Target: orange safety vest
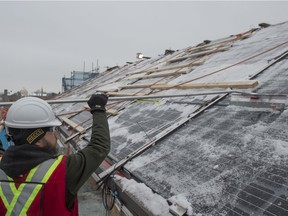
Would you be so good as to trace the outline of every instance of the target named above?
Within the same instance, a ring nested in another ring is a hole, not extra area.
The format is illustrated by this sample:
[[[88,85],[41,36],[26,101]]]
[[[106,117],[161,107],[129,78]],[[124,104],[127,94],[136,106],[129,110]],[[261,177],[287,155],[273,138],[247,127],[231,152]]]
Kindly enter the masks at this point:
[[[69,211],[66,206],[66,199],[65,201],[66,193],[66,157],[62,155],[54,159],[50,159],[40,164],[21,177],[12,179],[5,174],[3,170],[0,169],[0,216],[5,215],[20,215],[37,216],[41,215],[46,216],[50,216],[59,215],[63,216],[78,215],[78,203],[76,198],[72,211]]]

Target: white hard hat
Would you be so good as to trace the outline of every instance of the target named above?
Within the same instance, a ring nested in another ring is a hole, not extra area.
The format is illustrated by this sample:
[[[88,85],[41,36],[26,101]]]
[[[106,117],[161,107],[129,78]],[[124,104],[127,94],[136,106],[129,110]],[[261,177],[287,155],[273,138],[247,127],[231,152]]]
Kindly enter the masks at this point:
[[[39,98],[33,97],[25,97],[18,100],[9,108],[5,122],[5,126],[12,128],[27,129],[58,126],[62,124],[56,117],[50,105],[45,101]]]

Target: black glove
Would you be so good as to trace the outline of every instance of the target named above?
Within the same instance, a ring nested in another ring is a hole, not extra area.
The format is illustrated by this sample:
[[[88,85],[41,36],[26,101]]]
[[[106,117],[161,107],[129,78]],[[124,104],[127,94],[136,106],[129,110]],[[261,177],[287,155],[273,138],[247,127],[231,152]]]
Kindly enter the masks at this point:
[[[102,93],[98,94],[93,94],[90,98],[87,103],[88,103],[88,104],[91,109],[90,111],[92,115],[95,111],[100,111],[104,112],[106,111],[105,106],[107,104],[108,96],[105,94]]]

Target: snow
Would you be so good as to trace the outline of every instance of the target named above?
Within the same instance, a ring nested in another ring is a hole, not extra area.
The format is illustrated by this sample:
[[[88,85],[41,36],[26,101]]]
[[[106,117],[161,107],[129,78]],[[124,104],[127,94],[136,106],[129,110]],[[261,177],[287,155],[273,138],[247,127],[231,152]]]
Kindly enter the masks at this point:
[[[287,156],[288,154],[288,142],[286,141],[278,140],[274,140],[273,144],[274,150],[275,148],[275,153],[282,156]]]
[[[118,153],[127,146],[127,143],[136,143],[145,140],[145,133],[143,132],[141,132],[137,134],[131,134],[128,136],[129,133],[127,129],[125,128],[118,128],[114,127],[110,129],[114,131],[113,136],[117,137],[118,136],[123,136],[127,135],[129,138],[126,143],[119,143],[119,144],[116,149],[116,153]],[[116,127],[116,124],[115,125]]]
[[[148,155],[141,155],[136,158],[133,160],[129,162],[125,165],[125,168],[132,172],[133,171],[138,169],[150,163],[152,163],[160,159],[161,158],[163,153],[159,151],[154,154]]]
[[[143,183],[139,183],[132,179],[129,179],[116,175],[115,178],[122,186],[122,190],[123,192],[127,192],[132,195],[135,199],[146,207],[152,214],[156,216],[157,215],[161,216],[166,215],[170,215],[169,212],[169,206],[166,200],[161,196],[157,194],[153,193],[153,191]],[[184,192],[183,194],[179,194],[172,197],[168,199],[172,204],[176,204],[183,208],[187,210],[186,214],[190,216],[193,215],[193,209],[190,202],[186,198]]]
[[[167,202],[164,198],[157,194],[153,193],[153,191],[143,183],[137,183],[135,180],[131,179],[127,179],[119,176],[115,176],[116,180],[120,182],[122,184],[123,188],[122,187],[123,192],[127,192],[135,197],[135,199],[148,209],[153,215],[158,216],[168,215],[169,213],[169,206]]]
[[[192,215],[193,213],[193,209],[191,205],[192,204],[188,202],[186,196],[185,198],[185,194],[179,194],[175,196],[173,196],[168,200],[172,203],[177,203],[175,204],[179,205],[184,208],[187,209],[187,215]]]

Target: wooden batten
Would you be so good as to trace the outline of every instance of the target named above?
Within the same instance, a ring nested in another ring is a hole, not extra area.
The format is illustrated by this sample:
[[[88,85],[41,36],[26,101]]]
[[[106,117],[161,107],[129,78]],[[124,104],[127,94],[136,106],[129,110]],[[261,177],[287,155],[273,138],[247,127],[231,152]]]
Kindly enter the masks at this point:
[[[191,58],[195,56],[195,55],[197,56],[212,54],[210,53],[209,53],[211,50],[224,51],[227,49],[227,45],[225,48],[224,46],[228,44],[237,40],[240,40],[248,38],[252,35],[252,31],[249,31],[242,34],[235,35],[230,37],[226,38],[216,41],[210,41],[212,42],[205,45],[192,47],[187,51],[192,52],[194,53],[191,55],[181,57],[173,59],[167,62],[174,63],[172,62],[182,61],[188,58]],[[200,52],[204,49],[211,49],[207,51]],[[206,53],[204,52],[208,52],[208,53],[204,54]],[[217,46],[216,47],[216,48],[213,47]],[[220,50],[223,49],[224,48],[224,50]],[[198,54],[200,53],[201,55]]]
[[[143,69],[139,71],[137,71],[131,72],[126,74],[126,76],[130,76],[135,74],[148,73],[151,71],[156,70],[159,68],[157,67],[152,67],[154,68],[147,69]]]
[[[170,72],[164,73],[159,74],[161,73],[156,73],[147,75],[137,76],[126,77],[125,79],[129,80],[130,79],[148,79],[152,78],[165,77],[173,76],[182,74],[186,74],[188,72],[186,71],[178,71],[174,72]]]
[[[118,115],[118,111],[114,109],[108,109],[107,108],[106,113],[111,115],[114,116]]]
[[[86,132],[86,129],[79,125],[73,121],[69,119],[66,117],[60,117],[61,120],[71,127],[77,131],[81,134],[82,134]]]
[[[225,51],[229,49],[231,47],[229,46],[224,46],[226,47],[215,48],[207,51],[199,52],[189,55],[174,59],[167,61],[170,63],[176,62],[178,61],[182,61],[188,58],[192,58],[199,57],[206,55],[208,55],[219,52]]]
[[[123,92],[119,91],[121,92],[108,92],[106,93],[110,96],[142,96],[145,94],[139,94],[131,93]]]
[[[97,91],[95,92],[116,92],[120,89],[117,88],[113,89],[106,89],[102,88],[104,89],[99,88],[95,90]]]
[[[129,73],[128,75],[130,76],[135,74],[146,73],[153,73],[165,71],[171,70],[184,68],[187,67],[197,66],[201,65],[206,61],[204,60],[197,60],[199,61],[195,61],[188,64],[175,66],[169,67],[157,68],[148,70],[138,71],[140,72]]]
[[[149,88],[154,85],[156,84],[154,83],[144,83],[142,84],[136,84],[128,85],[118,86],[122,89],[126,89],[141,88]],[[167,83],[157,83],[160,85],[164,85]]]
[[[226,38],[215,41],[210,41],[212,42],[204,45],[193,47],[189,49],[189,52],[191,52],[203,49],[210,48],[217,46],[220,47],[221,45],[225,45],[231,42],[233,42],[240,39],[240,40],[245,39],[251,36],[253,32],[249,31],[242,34],[236,35]]]
[[[178,89],[182,89],[209,88],[224,88],[243,89],[253,88],[256,87],[258,85],[258,81],[254,80],[250,80],[248,81],[230,82],[226,82],[208,83],[191,83],[179,85],[175,84],[176,85],[154,85],[149,88],[154,89],[160,89],[162,90],[174,88]]]

